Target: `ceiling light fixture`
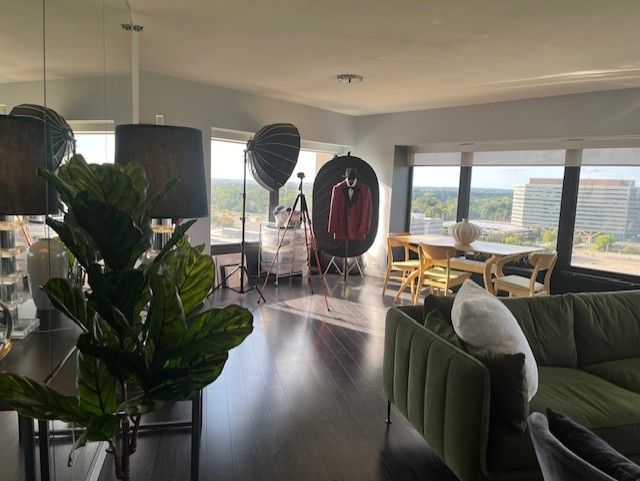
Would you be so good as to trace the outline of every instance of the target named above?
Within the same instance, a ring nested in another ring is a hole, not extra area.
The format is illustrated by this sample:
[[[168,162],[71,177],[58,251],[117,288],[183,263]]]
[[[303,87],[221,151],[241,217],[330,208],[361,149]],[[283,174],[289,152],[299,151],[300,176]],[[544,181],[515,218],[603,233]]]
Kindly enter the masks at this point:
[[[362,82],[363,78],[363,76],[355,74],[339,74],[336,78],[340,83],[347,84],[356,84]]]

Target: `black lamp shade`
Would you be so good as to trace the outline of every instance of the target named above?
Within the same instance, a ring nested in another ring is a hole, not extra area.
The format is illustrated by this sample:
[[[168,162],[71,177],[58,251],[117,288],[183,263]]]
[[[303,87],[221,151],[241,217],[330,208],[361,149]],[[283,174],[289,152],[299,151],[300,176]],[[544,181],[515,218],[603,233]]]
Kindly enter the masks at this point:
[[[148,197],[152,197],[163,185],[175,178],[178,182],[150,214],[154,218],[191,218],[208,216],[208,207],[204,164],[202,131],[192,128],[172,126],[141,124],[116,125],[115,138],[115,164],[125,165],[131,162],[138,162],[145,170],[149,183]]]
[[[0,215],[43,215],[57,212],[57,199],[54,191],[48,187],[47,182],[36,173],[38,168],[53,169],[51,150],[46,148],[47,142],[47,134],[44,121],[34,118],[0,115]]]

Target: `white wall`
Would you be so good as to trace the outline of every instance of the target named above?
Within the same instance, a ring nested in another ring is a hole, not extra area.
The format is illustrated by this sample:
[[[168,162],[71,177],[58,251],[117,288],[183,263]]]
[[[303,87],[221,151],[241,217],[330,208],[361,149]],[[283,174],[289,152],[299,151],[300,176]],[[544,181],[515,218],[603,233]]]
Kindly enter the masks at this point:
[[[367,259],[369,265],[374,268],[384,266],[384,244],[388,229],[391,210],[390,206],[394,150],[395,145],[414,145],[424,143],[455,143],[489,141],[550,139],[584,137],[640,135],[640,89],[625,89],[621,90],[587,93],[459,107],[357,117],[356,122],[356,141],[353,152],[373,166],[379,178],[381,197],[379,232],[375,243]]]
[[[210,147],[209,134],[212,127],[254,132],[266,124],[277,122],[290,122],[297,126],[303,139],[307,140],[340,145],[353,145],[355,141],[355,118],[350,116],[319,109],[222,88],[196,83],[143,71],[140,82],[140,100],[141,104],[140,119],[141,123],[155,123],[155,114],[163,114],[165,124],[183,125],[201,129],[205,137],[203,146],[206,160],[210,158]],[[191,240],[196,244],[209,243],[210,218],[199,220],[190,231]],[[205,162],[208,195],[211,189],[210,178],[211,169],[217,169],[216,159],[212,159],[212,163]]]
[[[127,76],[86,78],[63,80],[46,80],[46,105],[62,115],[67,120],[112,120],[118,123],[131,122],[131,79]],[[0,104],[7,104],[7,114],[16,105],[23,103],[45,104],[45,93],[44,82],[40,81],[0,84]]]

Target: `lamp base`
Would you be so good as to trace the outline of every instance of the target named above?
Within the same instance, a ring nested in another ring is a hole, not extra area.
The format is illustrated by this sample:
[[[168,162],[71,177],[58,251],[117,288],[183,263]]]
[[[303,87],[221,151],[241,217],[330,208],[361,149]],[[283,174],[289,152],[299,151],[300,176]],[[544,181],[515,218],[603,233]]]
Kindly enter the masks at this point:
[[[68,271],[67,248],[56,238],[50,239],[44,238],[33,243],[29,248],[27,254],[27,269],[29,285],[29,289],[35,305],[38,310],[52,310],[53,308],[47,295],[42,291],[41,286],[45,285],[51,278],[61,278],[66,279],[68,275]]]

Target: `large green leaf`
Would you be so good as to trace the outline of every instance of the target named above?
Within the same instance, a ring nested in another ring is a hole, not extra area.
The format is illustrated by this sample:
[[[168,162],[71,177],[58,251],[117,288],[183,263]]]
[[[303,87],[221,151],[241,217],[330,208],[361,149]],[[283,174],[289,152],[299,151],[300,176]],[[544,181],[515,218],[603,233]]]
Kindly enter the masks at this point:
[[[150,273],[150,282],[152,293],[147,321],[148,325],[148,336],[155,346],[154,359],[163,359],[165,354],[174,348],[187,330],[185,321],[184,312],[174,283],[166,276],[154,272]]]
[[[89,199],[86,192],[81,192],[73,202],[72,211],[79,225],[91,236],[100,252],[107,266],[115,271],[132,266],[138,258],[133,256],[134,250],[143,238],[143,232],[134,224],[130,215],[108,203]]]
[[[221,309],[212,309],[198,314],[191,322],[187,331],[178,343],[177,348],[172,351],[170,357],[174,359],[182,357],[189,358],[194,356],[210,354],[215,355],[226,352],[240,344],[253,330],[251,313],[246,309],[236,305],[231,305]]]
[[[137,416],[157,411],[161,409],[164,404],[164,401],[156,400],[148,398],[146,395],[143,395],[129,400],[123,403],[118,406],[118,412],[126,413],[129,416]]]
[[[122,381],[133,380],[142,386],[146,386],[149,378],[147,369],[143,357],[137,352],[132,352],[121,349],[116,338],[109,340],[109,336],[105,333],[101,336],[101,341],[94,340],[88,332],[79,336],[77,343],[78,350],[83,354],[91,356],[100,360],[116,380]]]
[[[212,287],[215,279],[215,265],[211,256],[201,254],[186,241],[183,239],[178,242],[176,249],[168,256],[162,270],[171,278],[177,287],[184,311],[187,316],[197,307],[201,304]]]
[[[191,364],[190,371],[190,377],[194,384],[194,390],[198,390],[202,389],[217,379],[221,373],[228,358],[228,353],[219,353],[221,354],[203,356],[196,362]]]
[[[74,187],[70,185],[65,182],[53,172],[49,170],[39,168],[37,172],[40,176],[44,177],[47,182],[57,191],[61,199],[66,205],[70,206],[73,200],[78,192]]]
[[[140,177],[140,171],[134,167],[125,168],[111,164],[87,164],[82,155],[75,155],[64,165],[59,170],[58,175],[65,183],[74,187],[77,191],[86,193],[91,200],[107,203],[119,210],[130,214],[145,199],[148,183],[144,183]],[[135,177],[131,177],[131,173],[135,173]]]
[[[127,320],[129,325],[137,318],[144,305],[141,305],[140,299],[149,297],[144,295],[148,287],[148,282],[143,270],[138,269],[119,271],[104,272],[95,264],[90,268],[89,280],[93,293],[107,300],[115,306],[124,316]]]
[[[74,396],[64,396],[50,387],[25,377],[21,377],[10,373],[0,373],[0,400],[5,402],[22,415],[28,417],[44,420],[59,420],[78,423],[84,425],[88,422],[88,414],[80,409],[78,399]]]
[[[95,416],[91,418],[85,430],[76,440],[72,446],[69,455],[67,463],[68,467],[73,466],[73,452],[86,445],[87,442],[98,441],[112,441],[120,431],[120,424],[121,418],[116,415],[107,415]]]
[[[52,278],[41,288],[47,294],[53,305],[82,328],[83,330],[92,332],[95,320],[95,312],[92,307],[88,304],[84,294],[81,288],[72,286],[66,279],[56,278]]]
[[[86,269],[92,263],[98,261],[95,244],[92,239],[81,229],[72,225],[69,221],[71,216],[68,213],[65,217],[65,222],[59,221],[47,216],[46,222],[59,236],[64,245],[69,249],[76,258],[82,267]]]
[[[99,415],[113,413],[116,409],[117,405],[116,396],[116,388],[117,382],[116,378],[111,375],[105,365],[104,362],[90,355],[79,352],[77,358],[78,366],[78,370],[76,382],[76,390],[80,405],[83,410]]]

